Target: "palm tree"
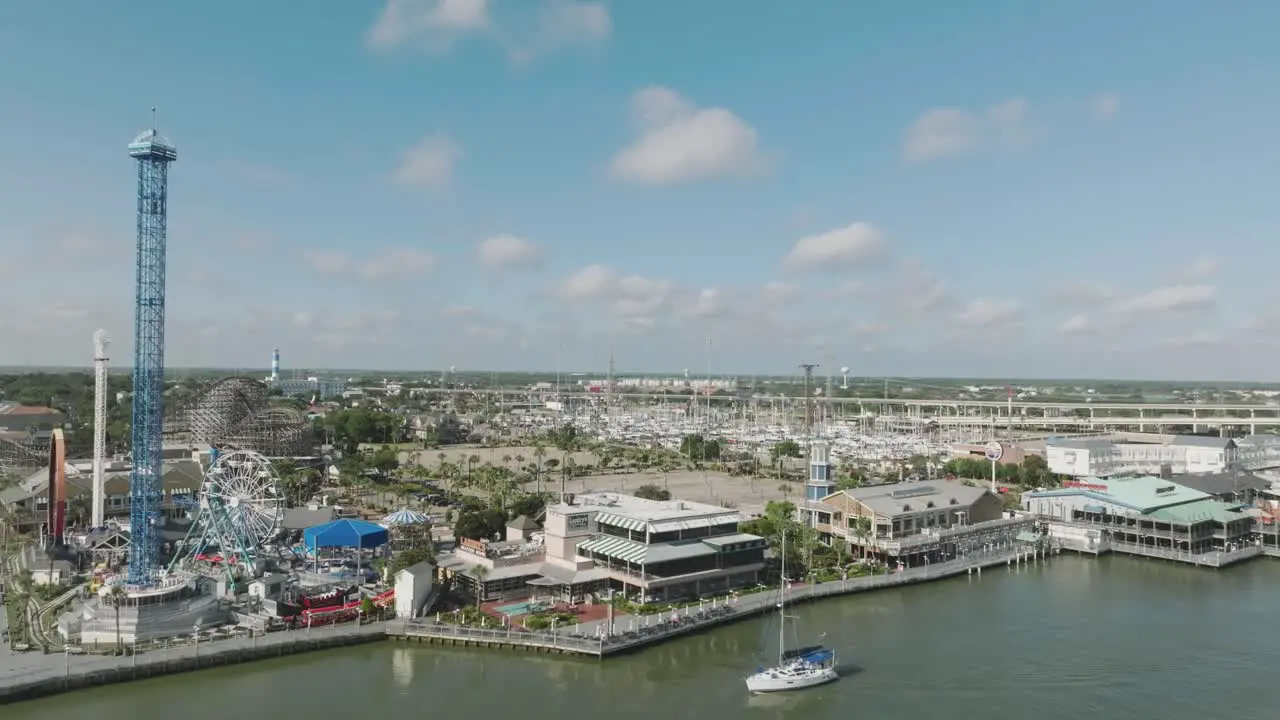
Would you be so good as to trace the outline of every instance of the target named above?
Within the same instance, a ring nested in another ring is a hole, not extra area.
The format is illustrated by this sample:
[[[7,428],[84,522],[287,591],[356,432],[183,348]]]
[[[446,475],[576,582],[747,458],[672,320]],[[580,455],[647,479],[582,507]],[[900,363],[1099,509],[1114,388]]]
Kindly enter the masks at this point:
[[[120,607],[121,603],[126,596],[124,588],[121,585],[117,584],[112,586],[109,594],[115,613],[116,645],[116,651],[118,655],[122,649],[121,627],[120,620]]]
[[[859,539],[861,550],[862,559],[865,560],[868,552],[867,541],[872,535],[872,526],[871,519],[866,517],[858,517],[854,519],[853,529],[855,536]]]
[[[540,494],[543,490],[542,476],[543,460],[546,455],[546,449],[544,445],[540,444],[535,446],[534,455],[536,462],[536,471],[537,489]]]

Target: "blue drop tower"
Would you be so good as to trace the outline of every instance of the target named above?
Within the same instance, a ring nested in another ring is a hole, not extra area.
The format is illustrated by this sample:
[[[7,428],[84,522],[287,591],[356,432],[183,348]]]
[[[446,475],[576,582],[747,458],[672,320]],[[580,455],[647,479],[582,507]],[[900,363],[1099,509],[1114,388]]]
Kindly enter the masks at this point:
[[[806,500],[817,501],[835,492],[836,484],[833,480],[832,467],[830,461],[830,448],[826,440],[816,438],[810,441],[809,477],[806,486]]]
[[[132,468],[130,478],[130,555],[127,581],[132,585],[145,587],[154,583],[159,549],[157,528],[162,492],[162,437],[164,406],[164,353],[167,225],[167,181],[169,164],[177,159],[177,149],[153,128],[137,136],[128,147],[129,155],[137,160],[137,222],[134,353],[131,429],[132,433]]]

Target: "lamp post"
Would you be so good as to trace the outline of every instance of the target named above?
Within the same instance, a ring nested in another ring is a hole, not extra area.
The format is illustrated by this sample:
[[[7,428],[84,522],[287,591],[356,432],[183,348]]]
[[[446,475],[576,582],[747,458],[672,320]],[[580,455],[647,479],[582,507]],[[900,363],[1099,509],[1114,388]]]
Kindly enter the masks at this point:
[[[997,476],[997,464],[1003,455],[1003,445],[995,440],[987,443],[984,449],[984,453],[986,457],[991,463],[991,492],[998,495]]]

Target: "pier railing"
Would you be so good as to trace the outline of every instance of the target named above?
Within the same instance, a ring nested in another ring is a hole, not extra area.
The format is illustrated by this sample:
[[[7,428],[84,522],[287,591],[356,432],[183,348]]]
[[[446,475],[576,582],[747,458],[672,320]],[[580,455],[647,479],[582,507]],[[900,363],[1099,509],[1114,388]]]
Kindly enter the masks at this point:
[[[1120,542],[1113,539],[1108,542],[1112,550],[1116,552],[1154,558],[1164,559],[1213,567],[1223,567],[1263,554],[1260,546],[1252,545],[1229,551],[1213,551],[1201,553],[1192,553],[1171,549],[1133,543]]]
[[[339,645],[365,638],[383,637],[387,631],[385,622],[359,626],[352,623],[212,640],[176,641],[165,647],[137,648],[127,645],[122,648],[126,654],[116,655],[85,654],[77,647],[67,647],[56,653],[23,653],[7,658],[12,663],[0,663],[0,705],[9,691],[24,685],[51,681],[64,682],[71,688],[84,685],[84,678],[96,676],[145,677],[169,671],[171,666],[187,669],[228,664],[239,660],[243,656],[266,657],[292,654],[306,649]]]
[[[488,628],[456,625],[428,620],[395,621],[388,625],[388,634],[490,645],[506,645],[598,656],[612,654],[773,610],[778,604],[778,590],[772,589],[704,603],[646,616],[628,616],[614,619],[612,628],[607,627],[609,621],[597,621],[545,631],[531,631],[518,628]],[[930,581],[967,573],[985,567],[1029,559],[1033,556],[1030,548],[1012,545],[968,554],[953,560],[892,572],[813,584],[795,584],[788,590],[787,599],[791,604],[828,597]]]
[[[602,641],[598,638],[586,638],[570,634],[571,626],[553,631],[531,631],[511,626],[503,628],[487,628],[461,625],[425,620],[407,620],[390,623],[387,632],[392,635],[472,642],[488,645],[503,645],[508,644],[526,647],[599,655]]]

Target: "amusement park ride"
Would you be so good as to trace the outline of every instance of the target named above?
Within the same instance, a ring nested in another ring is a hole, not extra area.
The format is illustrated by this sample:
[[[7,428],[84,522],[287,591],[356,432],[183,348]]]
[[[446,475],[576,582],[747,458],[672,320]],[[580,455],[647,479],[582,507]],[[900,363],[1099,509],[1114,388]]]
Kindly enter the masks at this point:
[[[279,535],[284,509],[278,478],[269,460],[258,452],[235,450],[223,453],[215,447],[196,502],[196,512],[189,530],[169,566],[170,571],[179,568],[194,569],[207,563],[220,568],[230,582],[251,578],[261,574],[260,552]]]

